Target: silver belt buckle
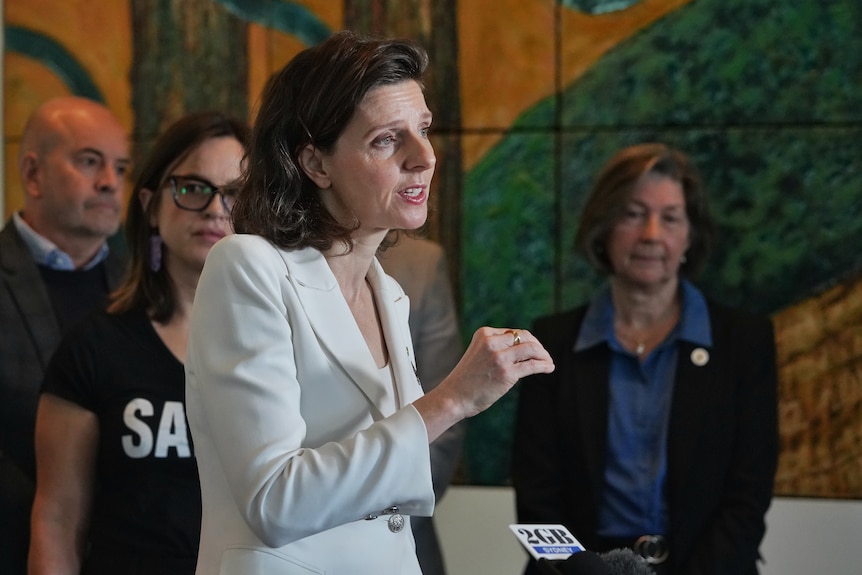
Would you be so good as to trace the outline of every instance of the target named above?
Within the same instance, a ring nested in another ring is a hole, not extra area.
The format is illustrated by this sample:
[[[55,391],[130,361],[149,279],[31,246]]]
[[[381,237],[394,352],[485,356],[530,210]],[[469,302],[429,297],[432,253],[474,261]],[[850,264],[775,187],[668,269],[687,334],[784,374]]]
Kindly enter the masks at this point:
[[[667,541],[665,537],[661,535],[643,535],[636,540],[633,546],[633,551],[638,555],[645,559],[648,563],[655,565],[663,563],[666,561],[669,555],[669,549]]]

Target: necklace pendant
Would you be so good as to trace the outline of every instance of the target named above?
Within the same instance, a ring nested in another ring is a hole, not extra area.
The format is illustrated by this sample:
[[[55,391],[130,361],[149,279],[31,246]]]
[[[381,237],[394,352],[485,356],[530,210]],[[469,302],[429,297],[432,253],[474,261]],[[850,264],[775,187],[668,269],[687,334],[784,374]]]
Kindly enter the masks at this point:
[[[641,343],[638,343],[635,350],[637,355],[640,356],[644,354],[645,350],[645,345],[643,342],[639,342]]]

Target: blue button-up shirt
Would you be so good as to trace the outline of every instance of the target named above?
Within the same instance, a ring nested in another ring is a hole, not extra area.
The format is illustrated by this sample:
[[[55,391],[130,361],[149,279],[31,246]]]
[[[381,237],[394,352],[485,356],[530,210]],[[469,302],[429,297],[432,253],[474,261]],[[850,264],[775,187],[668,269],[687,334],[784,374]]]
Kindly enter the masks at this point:
[[[72,271],[76,269],[72,259],[69,255],[61,250],[52,242],[36,232],[23,220],[18,213],[14,213],[12,218],[18,232],[31,253],[34,260],[38,265],[43,265],[51,269],[61,271]],[[107,258],[109,251],[108,243],[103,243],[96,255],[80,269],[88,270],[99,264]]]
[[[668,521],[667,503],[663,492],[667,467],[667,439],[679,341],[687,341],[697,346],[710,347],[712,343],[710,324],[706,301],[701,293],[687,280],[680,281],[682,295],[680,320],[668,336],[641,362],[639,357],[623,348],[614,333],[614,311],[609,287],[590,303],[574,348],[576,352],[604,343],[611,349],[609,392],[608,435],[604,489],[598,515],[598,534],[605,537],[626,538],[649,534],[666,534]]]

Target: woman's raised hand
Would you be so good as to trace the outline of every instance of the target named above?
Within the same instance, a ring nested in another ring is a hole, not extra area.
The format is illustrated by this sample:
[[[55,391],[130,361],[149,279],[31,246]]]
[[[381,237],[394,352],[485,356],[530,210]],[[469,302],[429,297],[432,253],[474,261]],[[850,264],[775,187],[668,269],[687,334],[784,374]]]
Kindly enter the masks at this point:
[[[468,348],[452,372],[435,388],[422,398],[417,400],[414,405],[425,421],[430,441],[460,420],[476,415],[489,407],[513,387],[518,380],[529,375],[552,372],[555,368],[551,357],[538,340],[528,330],[482,327],[475,332]]]

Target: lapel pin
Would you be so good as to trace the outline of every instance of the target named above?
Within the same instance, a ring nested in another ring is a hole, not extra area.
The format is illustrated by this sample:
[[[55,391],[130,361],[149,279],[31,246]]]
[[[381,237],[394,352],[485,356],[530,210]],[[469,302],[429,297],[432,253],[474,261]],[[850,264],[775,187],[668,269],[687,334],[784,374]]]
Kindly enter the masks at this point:
[[[690,359],[695,366],[702,367],[706,365],[709,361],[709,352],[703,348],[699,347],[694,349],[691,353]]]

